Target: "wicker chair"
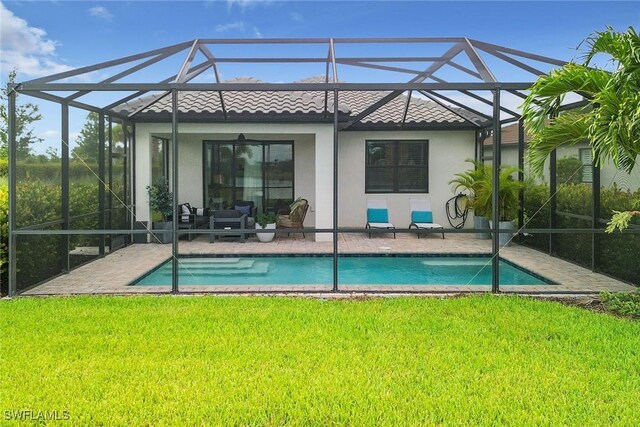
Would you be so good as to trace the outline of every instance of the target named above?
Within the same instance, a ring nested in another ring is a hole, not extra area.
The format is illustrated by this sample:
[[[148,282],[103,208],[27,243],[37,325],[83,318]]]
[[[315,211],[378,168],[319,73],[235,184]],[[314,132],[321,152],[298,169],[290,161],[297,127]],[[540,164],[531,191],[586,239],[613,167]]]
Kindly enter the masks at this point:
[[[309,208],[308,200],[300,198],[290,205],[290,209],[279,210],[277,213],[278,223],[277,228],[285,229],[300,228],[304,228],[303,223],[307,212]],[[307,238],[303,232],[303,238]]]

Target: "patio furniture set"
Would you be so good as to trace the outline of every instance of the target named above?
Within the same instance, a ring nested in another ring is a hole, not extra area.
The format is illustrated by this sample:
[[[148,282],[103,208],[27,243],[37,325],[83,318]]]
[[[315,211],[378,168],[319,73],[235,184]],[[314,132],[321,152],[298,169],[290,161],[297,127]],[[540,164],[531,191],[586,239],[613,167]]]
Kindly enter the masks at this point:
[[[179,216],[178,229],[183,230],[195,230],[199,229],[220,230],[246,230],[255,229],[257,214],[257,208],[253,201],[236,201],[232,206],[226,209],[211,210],[207,208],[193,208],[187,203],[179,205]],[[290,205],[288,209],[280,209],[277,213],[277,227],[284,229],[304,228],[304,222],[309,206],[307,199],[299,198]],[[241,232],[237,234],[225,234],[224,237],[236,237],[243,243],[251,233]],[[209,234],[209,243],[215,243],[216,234]],[[195,234],[187,234],[188,241],[192,241]],[[219,240],[224,235],[217,235]]]

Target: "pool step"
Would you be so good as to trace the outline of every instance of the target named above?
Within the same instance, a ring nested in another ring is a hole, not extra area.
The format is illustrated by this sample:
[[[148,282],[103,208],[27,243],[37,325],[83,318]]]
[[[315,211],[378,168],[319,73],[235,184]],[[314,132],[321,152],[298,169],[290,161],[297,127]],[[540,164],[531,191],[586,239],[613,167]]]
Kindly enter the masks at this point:
[[[205,264],[209,265],[216,264],[232,264],[239,263],[242,259],[240,258],[223,257],[219,258],[180,258],[180,264]],[[247,259],[243,261],[248,261]]]
[[[491,265],[491,261],[487,259],[476,259],[472,258],[468,259],[458,259],[445,260],[441,259],[426,260],[422,260],[420,264],[427,266],[477,266],[481,267],[486,265],[490,267]]]
[[[245,276],[266,275],[269,270],[269,263],[265,262],[250,260],[240,260],[239,262],[226,264],[224,263],[218,263],[208,264],[199,262],[191,264],[181,262],[179,270],[181,275],[194,275],[199,277],[218,276],[233,276],[231,275]],[[164,276],[171,276],[171,269],[167,269],[160,272]]]
[[[249,269],[253,267],[256,261],[254,260],[237,260],[239,261],[228,263],[222,263],[218,262],[214,263],[195,262],[185,261],[181,261],[178,266],[183,269],[193,270],[198,271],[219,270],[234,269]]]

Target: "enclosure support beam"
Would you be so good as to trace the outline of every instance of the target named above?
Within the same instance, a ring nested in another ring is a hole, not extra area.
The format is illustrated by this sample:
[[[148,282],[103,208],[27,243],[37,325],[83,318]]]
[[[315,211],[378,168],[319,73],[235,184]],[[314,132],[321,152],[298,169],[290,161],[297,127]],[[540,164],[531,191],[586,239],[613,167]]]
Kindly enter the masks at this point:
[[[204,45],[200,45],[199,48],[202,53],[203,53],[210,63],[213,69],[216,83],[220,83],[221,82],[217,64],[216,59],[211,51]],[[225,105],[223,91],[218,91],[221,107],[223,114],[224,119],[227,120],[227,111]],[[192,72],[192,70],[189,71]]]
[[[17,186],[16,177],[16,157],[17,153],[16,140],[16,101],[17,93],[14,88],[8,86],[8,138],[9,160],[8,164],[9,168],[9,216],[8,220],[9,232],[9,245],[8,288],[8,293],[10,297],[17,295],[16,245],[17,240],[15,235],[16,223],[16,190]]]
[[[109,230],[113,230],[113,159],[113,132],[112,117],[109,116],[108,121],[108,133],[107,131],[108,139],[108,155],[106,164],[108,165],[108,191],[107,196],[108,204],[107,209],[109,213],[108,218],[108,224],[107,226]],[[109,246],[110,254],[113,250],[113,236],[111,233],[109,236]]]
[[[98,120],[99,125],[98,136],[99,139],[98,144],[98,176],[99,180],[98,187],[98,194],[99,198],[98,203],[98,209],[99,213],[98,222],[98,227],[100,230],[104,230],[106,221],[105,202],[105,153],[106,146],[105,137],[105,115],[100,112]],[[105,254],[106,235],[102,234],[99,240],[99,254],[102,258]]]
[[[498,235],[500,218],[499,211],[500,162],[501,146],[500,104],[500,89],[493,90],[493,134],[494,138],[493,145],[493,154],[492,165],[493,169],[492,198],[492,218],[493,222],[492,245],[492,293],[499,293],[499,233]]]
[[[421,94],[442,107],[446,109],[457,116],[461,118],[466,122],[476,127],[480,126],[459,113],[461,112],[455,110],[455,109],[443,102],[442,102],[430,93],[425,91],[417,91]],[[408,108],[412,92],[410,91],[405,108],[403,118],[402,125],[404,126],[406,118],[408,112]]]
[[[178,287],[178,146],[178,93],[175,89],[171,91],[172,101],[172,143],[171,147],[172,161],[172,192],[173,196],[172,217],[172,284],[171,291],[174,295],[179,292]]]
[[[601,201],[601,173],[600,166],[594,163],[592,166],[592,227],[594,230],[600,228],[599,217],[600,219]],[[592,236],[592,261],[591,259],[592,269],[594,272],[598,270],[600,249],[600,241],[601,237],[595,233]]]
[[[338,239],[338,117],[339,113],[338,106],[338,91],[334,89],[333,128],[333,225],[332,229],[333,239],[333,283],[332,292],[338,292]]]
[[[135,123],[131,123],[131,142],[130,153],[131,159],[130,163],[131,183],[131,194],[130,198],[131,202],[132,229],[134,230],[137,216],[136,193],[136,134],[136,127]],[[132,242],[133,240],[133,234],[132,236]]]
[[[524,182],[524,163],[525,141],[525,137],[524,122],[521,118],[518,122],[518,181]],[[518,224],[518,228],[524,227],[524,188],[519,189],[519,195]]]
[[[553,150],[550,155],[549,165],[550,175],[549,181],[550,193],[550,211],[549,228],[554,230],[557,226],[557,166],[556,162],[557,158],[557,154],[556,150]],[[549,234],[549,255],[555,255],[555,234]]]
[[[420,91],[424,94],[428,93],[435,97],[437,97],[449,103],[459,107],[467,111],[487,120],[492,120],[492,117],[482,113],[475,109],[470,108],[463,103],[457,101],[441,94],[435,91]]]
[[[70,226],[69,221],[69,157],[70,153],[69,146],[69,105],[63,102],[61,105],[61,192],[61,212],[63,221],[62,226],[62,230],[69,230]],[[61,260],[61,270],[65,272],[70,271],[69,252],[70,247],[69,242],[71,236],[67,236],[61,240],[60,252]]]
[[[463,49],[463,45],[461,43],[457,43],[444,54],[439,60],[435,62],[422,73],[410,80],[409,83],[422,83],[430,77],[447,63],[460,53]],[[361,112],[344,126],[345,129],[360,121],[402,94],[404,90],[395,90],[374,103]]]
[[[130,214],[130,202],[128,198],[131,193],[130,183],[131,179],[130,174],[131,169],[130,164],[131,159],[130,152],[130,139],[127,122],[123,121],[121,124],[122,128],[123,140],[124,165],[123,164],[124,170],[123,174],[124,182],[123,184],[124,192],[122,201],[124,206],[126,218],[130,228],[133,230],[133,218]],[[124,244],[125,246],[131,243],[133,239],[133,235],[124,236]]]

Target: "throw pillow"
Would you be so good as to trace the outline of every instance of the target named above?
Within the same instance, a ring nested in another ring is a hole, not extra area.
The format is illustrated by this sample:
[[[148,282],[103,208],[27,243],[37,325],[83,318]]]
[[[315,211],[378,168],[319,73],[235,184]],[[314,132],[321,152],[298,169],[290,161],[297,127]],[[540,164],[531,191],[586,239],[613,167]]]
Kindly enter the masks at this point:
[[[181,207],[181,213],[184,215],[181,215],[181,222],[189,222],[191,213],[190,206],[187,204],[182,204]]]
[[[251,216],[251,206],[249,205],[235,205],[233,209],[239,211],[242,215],[245,214],[248,216]]]
[[[303,203],[302,198],[303,197],[299,197],[289,205],[290,211],[294,211],[299,205]]]

